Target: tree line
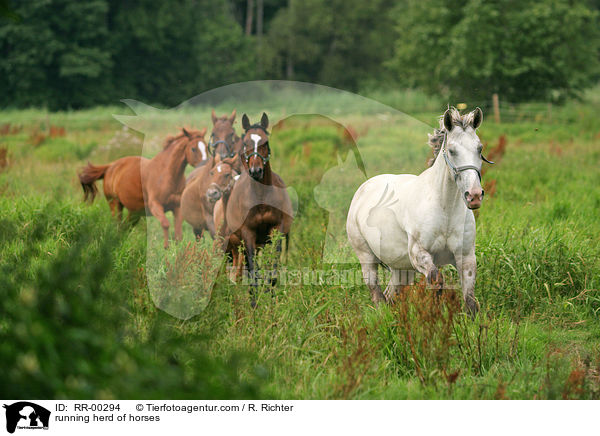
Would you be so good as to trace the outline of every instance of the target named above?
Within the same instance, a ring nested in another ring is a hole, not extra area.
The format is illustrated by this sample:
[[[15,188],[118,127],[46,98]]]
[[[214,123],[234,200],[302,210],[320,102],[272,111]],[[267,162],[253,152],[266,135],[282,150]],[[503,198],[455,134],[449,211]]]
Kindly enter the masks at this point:
[[[467,0],[461,3],[448,0],[183,0],[89,0],[82,2],[71,0],[3,0],[0,9],[0,107],[44,106],[52,110],[116,103],[121,98],[137,99],[170,107],[204,91],[235,82],[264,79],[286,79],[319,83],[353,91],[409,87],[448,97],[483,99],[497,92],[510,101],[565,99],[598,82],[600,75],[599,1],[581,0]]]

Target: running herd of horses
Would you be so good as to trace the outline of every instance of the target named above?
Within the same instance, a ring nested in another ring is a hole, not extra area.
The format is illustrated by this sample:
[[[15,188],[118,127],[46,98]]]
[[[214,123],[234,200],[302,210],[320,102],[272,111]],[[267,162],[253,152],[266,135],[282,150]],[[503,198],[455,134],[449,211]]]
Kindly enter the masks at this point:
[[[152,160],[139,156],[124,157],[106,165],[87,165],[78,173],[85,200],[93,201],[98,192],[95,182],[103,178],[103,190],[113,215],[121,221],[123,208],[129,209],[128,220],[134,220],[143,212],[159,219],[164,235],[164,247],[168,248],[170,222],[164,213],[171,211],[174,217],[174,238],[181,241],[183,219],[190,224],[197,238],[201,238],[205,231],[222,242],[222,249],[231,258],[236,279],[240,277],[246,264],[250,280],[251,306],[256,307],[257,269],[255,259],[258,250],[270,242],[275,231],[284,236],[287,250],[293,217],[292,205],[283,179],[272,170],[267,114],[263,113],[259,122],[252,124],[245,113],[242,117],[243,136],[237,136],[234,126],[236,111],[218,118],[213,110],[211,115],[213,128],[207,144],[205,137],[208,129],[196,130],[182,128],[178,135],[167,138],[161,151]],[[364,281],[369,289],[374,303],[390,302],[402,287],[400,276],[403,270],[417,271],[425,275],[429,284],[440,291],[443,285],[439,267],[452,263],[458,270],[466,308],[472,316],[479,310],[474,296],[475,274],[475,220],[472,210],[480,207],[484,193],[480,183],[482,161],[490,162],[482,156],[482,144],[475,132],[484,118],[480,108],[462,116],[455,108],[449,108],[440,119],[440,126],[429,139],[435,155],[430,167],[418,176],[384,174],[369,179],[356,191],[349,210],[346,227],[349,240],[361,263]],[[386,289],[382,293],[377,276],[379,265],[389,270],[392,276]],[[280,261],[283,238],[277,238],[276,252]],[[186,179],[185,172],[188,164],[195,168]]]

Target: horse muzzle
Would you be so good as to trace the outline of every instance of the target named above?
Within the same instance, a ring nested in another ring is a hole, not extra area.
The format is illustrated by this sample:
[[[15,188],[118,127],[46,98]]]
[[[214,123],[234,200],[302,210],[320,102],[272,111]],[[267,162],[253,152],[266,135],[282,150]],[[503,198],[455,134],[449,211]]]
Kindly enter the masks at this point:
[[[249,171],[250,176],[255,180],[260,181],[262,180],[264,173],[264,171],[262,167],[258,167],[254,168],[250,168]]]
[[[220,199],[222,194],[220,189],[219,189],[212,187],[207,190],[206,196],[211,203],[215,203],[216,202]]]
[[[484,189],[473,189],[464,193],[464,197],[467,207],[472,210],[480,208],[481,206],[484,195]]]

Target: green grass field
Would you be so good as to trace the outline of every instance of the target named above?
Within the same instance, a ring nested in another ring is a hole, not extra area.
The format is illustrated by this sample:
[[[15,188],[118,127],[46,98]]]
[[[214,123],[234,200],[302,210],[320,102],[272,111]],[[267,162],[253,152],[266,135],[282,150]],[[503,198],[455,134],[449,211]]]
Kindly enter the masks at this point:
[[[490,151],[505,134],[506,151],[484,175],[488,193],[477,219],[478,278],[475,292],[482,309],[475,321],[463,315],[458,291],[448,291],[441,301],[432,300],[430,293],[416,286],[390,307],[373,308],[366,287],[331,283],[296,284],[292,281],[276,285],[274,298],[265,293],[255,311],[248,306],[248,286],[230,283],[224,270],[218,275],[208,305],[200,314],[182,321],[155,307],[150,282],[157,283],[161,259],[188,253],[193,232],[186,224],[184,241],[165,252],[153,249],[157,227],[155,218],[142,219],[134,228],[116,224],[102,195],[93,205],[83,204],[76,172],[88,159],[98,164],[140,151],[181,125],[209,126],[208,108],[170,117],[150,138],[126,129],[112,117],[113,113],[130,114],[126,108],[107,108],[65,113],[49,113],[39,110],[1,112],[0,147],[8,152],[0,172],[0,363],[7,373],[1,391],[3,398],[160,398],[435,399],[521,399],[600,398],[600,128],[597,122],[600,90],[589,92],[584,100],[549,109],[544,104],[506,107],[506,122],[496,125],[488,115],[479,133]],[[338,154],[345,161],[349,149],[339,127],[324,118],[306,116],[289,119],[273,130],[273,165],[298,194],[298,213],[293,226],[287,270],[358,271],[358,263],[328,264],[322,259],[330,215],[313,192],[326,171],[336,165]],[[357,132],[369,172],[421,172],[429,153],[426,135],[440,113],[414,95],[376,95],[400,108],[407,101],[413,117],[426,123],[414,129],[396,127],[394,114],[344,114],[340,116]],[[341,205],[353,193],[357,179],[340,175],[339,189],[325,196]],[[229,112],[233,108],[223,103],[218,112]],[[264,108],[252,108],[252,120]],[[267,264],[272,252],[262,256]],[[339,262],[348,260],[340,251]],[[273,122],[282,114],[274,111]]]

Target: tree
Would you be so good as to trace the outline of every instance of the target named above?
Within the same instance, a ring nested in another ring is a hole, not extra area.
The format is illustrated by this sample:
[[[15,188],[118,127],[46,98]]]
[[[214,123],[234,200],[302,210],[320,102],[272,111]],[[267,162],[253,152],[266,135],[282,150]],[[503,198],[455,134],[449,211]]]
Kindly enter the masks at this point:
[[[495,91],[510,102],[536,99],[560,99],[572,95],[597,81],[599,70],[598,52],[599,46],[598,13],[581,0],[555,0],[533,1],[502,0],[498,1],[470,0],[462,4],[441,0],[422,1],[410,1],[405,7],[398,8],[395,13],[399,37],[395,45],[395,51],[391,66],[405,84],[454,97],[488,100]]]
[[[123,1],[119,0],[91,0],[84,2],[64,0],[24,0],[14,9],[18,20],[0,17],[0,107],[45,106],[52,110],[83,107],[100,104],[114,103],[123,98],[139,99],[151,103],[173,106],[203,91],[229,83],[256,78],[256,49],[251,38],[245,38],[241,27],[234,19],[227,0],[173,0],[158,3],[150,0]]]
[[[357,0],[310,0],[302,1],[290,0],[289,5],[279,11],[270,24],[264,51],[265,60],[269,65],[269,73],[278,77],[315,82],[352,90],[358,89],[365,83],[380,79],[386,75],[382,68],[383,61],[391,56],[394,31],[389,12],[391,8],[391,0],[376,0],[369,2]]]
[[[109,84],[112,63],[111,55],[106,43],[108,32],[106,23],[107,3],[102,0],[95,0],[84,2],[72,2],[65,0],[56,0],[43,2],[28,0],[19,3],[15,11],[22,19],[15,21],[1,18],[0,27],[0,106],[37,106],[44,105],[52,109],[71,107],[77,108],[96,103],[108,102],[104,90]]]

